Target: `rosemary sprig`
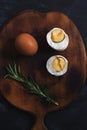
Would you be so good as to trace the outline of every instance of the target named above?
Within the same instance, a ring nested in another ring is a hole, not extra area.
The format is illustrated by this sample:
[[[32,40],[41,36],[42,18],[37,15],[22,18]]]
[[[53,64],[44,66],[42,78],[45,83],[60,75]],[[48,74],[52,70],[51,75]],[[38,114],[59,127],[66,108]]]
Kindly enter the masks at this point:
[[[43,98],[48,102],[52,103],[56,105],[59,105],[58,102],[53,99],[53,98],[49,96],[47,89],[42,90],[42,88],[40,88],[38,84],[34,81],[32,77],[31,76],[29,80],[21,73],[20,68],[20,67],[17,68],[16,64],[10,65],[10,64],[6,67],[7,73],[5,77],[9,77],[8,76],[13,79],[23,84],[25,89],[30,93],[35,94],[41,97],[42,98]]]

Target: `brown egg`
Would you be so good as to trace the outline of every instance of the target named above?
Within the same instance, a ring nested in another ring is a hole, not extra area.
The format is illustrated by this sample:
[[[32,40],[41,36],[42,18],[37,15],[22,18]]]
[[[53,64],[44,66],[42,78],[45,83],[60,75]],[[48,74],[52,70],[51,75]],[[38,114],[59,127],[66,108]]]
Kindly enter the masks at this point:
[[[27,33],[23,33],[19,35],[18,35],[15,41],[15,46],[18,52],[25,55],[30,56],[34,55],[34,53],[35,55],[38,49],[38,44],[35,38],[31,35]]]

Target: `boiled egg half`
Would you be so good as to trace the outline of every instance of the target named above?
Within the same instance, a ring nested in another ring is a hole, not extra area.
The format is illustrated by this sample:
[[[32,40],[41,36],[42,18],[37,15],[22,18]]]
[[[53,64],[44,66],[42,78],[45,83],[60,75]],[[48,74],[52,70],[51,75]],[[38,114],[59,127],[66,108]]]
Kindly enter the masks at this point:
[[[48,32],[46,36],[47,42],[49,45],[50,46],[54,49],[57,50],[61,51],[66,49],[68,47],[69,41],[69,37],[68,36],[63,29],[59,28],[54,28]]]
[[[56,55],[51,57],[47,60],[46,65],[47,71],[52,75],[57,76],[61,76],[67,72],[68,68],[68,61],[64,56],[60,55]]]

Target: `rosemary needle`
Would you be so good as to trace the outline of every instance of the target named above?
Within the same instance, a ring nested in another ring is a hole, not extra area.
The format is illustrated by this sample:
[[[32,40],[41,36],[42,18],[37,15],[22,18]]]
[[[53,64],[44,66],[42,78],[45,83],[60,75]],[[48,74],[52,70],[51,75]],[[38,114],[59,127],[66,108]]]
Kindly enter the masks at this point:
[[[20,68],[19,66],[18,69],[16,64],[10,65],[10,64],[6,67],[7,73],[5,77],[9,77],[17,81],[22,83],[23,84],[25,89],[30,93],[35,94],[41,97],[42,98],[44,98],[47,102],[52,103],[56,105],[59,105],[57,101],[56,101],[51,97],[49,96],[48,91],[47,89],[42,90],[41,86],[40,88],[39,86],[33,79],[30,75],[30,79],[29,80],[21,73]]]

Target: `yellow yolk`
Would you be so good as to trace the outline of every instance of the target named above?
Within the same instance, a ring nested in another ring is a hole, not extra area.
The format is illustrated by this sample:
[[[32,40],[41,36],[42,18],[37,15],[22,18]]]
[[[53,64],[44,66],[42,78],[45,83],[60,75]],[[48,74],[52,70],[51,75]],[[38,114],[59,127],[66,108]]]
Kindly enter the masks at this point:
[[[57,71],[59,72],[63,70],[66,64],[65,60],[61,57],[56,57],[53,62],[53,68]]]
[[[61,42],[64,38],[65,36],[62,30],[56,29],[51,32],[51,37],[52,41],[56,43]]]

